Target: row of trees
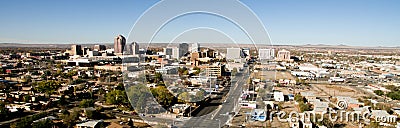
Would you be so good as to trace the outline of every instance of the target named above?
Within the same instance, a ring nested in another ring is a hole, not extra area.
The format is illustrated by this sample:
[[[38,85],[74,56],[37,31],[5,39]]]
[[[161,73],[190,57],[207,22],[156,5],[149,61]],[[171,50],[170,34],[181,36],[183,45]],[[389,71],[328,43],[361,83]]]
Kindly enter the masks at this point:
[[[52,94],[60,87],[61,87],[61,86],[60,82],[51,80],[47,81],[45,81],[35,82],[31,84],[35,87],[34,88],[37,92],[44,93],[50,96]]]
[[[389,92],[385,94],[383,91],[379,90],[374,91],[374,93],[380,96],[381,96],[385,95],[393,100],[400,100],[400,87],[397,87],[393,85],[389,85],[385,87],[387,89],[391,91],[392,92]]]
[[[29,116],[27,116],[22,118],[17,122],[12,123],[10,126],[12,128],[25,128],[32,127],[32,125],[33,121],[37,120],[46,116],[47,116],[48,113],[47,112],[44,112],[36,114]],[[34,125],[37,126],[39,125]],[[39,126],[41,126],[40,124]]]

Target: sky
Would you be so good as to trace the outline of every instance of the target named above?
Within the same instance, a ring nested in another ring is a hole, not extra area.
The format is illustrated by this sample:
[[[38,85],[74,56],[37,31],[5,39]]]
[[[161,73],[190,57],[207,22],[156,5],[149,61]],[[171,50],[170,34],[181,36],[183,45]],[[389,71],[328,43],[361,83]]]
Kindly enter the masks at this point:
[[[265,27],[273,44],[278,45],[295,45],[314,44],[364,46],[400,46],[400,1],[396,0],[336,0],[332,1],[310,0],[241,0],[241,2],[254,12]],[[122,0],[118,1],[102,0],[68,0],[63,1],[45,0],[20,0],[8,1],[0,1],[0,43],[112,43],[115,36],[119,34],[129,37],[134,24],[146,10],[156,4],[159,0]],[[232,41],[232,36],[237,43],[248,43],[252,42],[235,25],[219,17],[202,14],[194,14],[175,19],[165,26],[154,38],[153,42],[193,42],[224,43]],[[222,10],[229,7],[218,5]],[[185,30],[198,27],[190,31]],[[175,5],[179,8],[179,2]]]

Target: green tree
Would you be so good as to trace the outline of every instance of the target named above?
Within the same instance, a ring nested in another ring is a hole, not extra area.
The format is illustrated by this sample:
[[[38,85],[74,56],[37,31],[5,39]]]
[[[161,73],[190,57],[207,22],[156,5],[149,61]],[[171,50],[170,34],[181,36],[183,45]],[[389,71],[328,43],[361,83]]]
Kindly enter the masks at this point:
[[[387,96],[394,100],[400,100],[400,92],[398,91],[393,91],[395,92],[391,92],[387,93]]]
[[[81,101],[79,105],[80,108],[94,107],[94,100],[90,99],[85,99]]]
[[[127,96],[125,91],[121,90],[114,90],[106,94],[106,103],[116,105],[120,105],[124,104],[129,103]]]
[[[325,116],[322,121],[318,122],[317,123],[317,124],[325,126],[329,128],[334,128],[334,123],[330,120],[328,116]],[[320,117],[317,118],[320,119]]]
[[[72,112],[68,114],[63,114],[61,117],[63,121],[64,125],[68,126],[66,127],[71,127],[75,125],[75,122],[79,119],[80,109],[78,108],[74,108]]]
[[[160,104],[165,107],[170,107],[170,104],[171,106],[174,100],[174,97],[165,86],[159,86],[155,88],[153,88],[152,87],[151,92],[156,99],[156,101]]]
[[[381,128],[381,125],[380,127],[379,122],[371,122],[370,125],[369,125],[365,128]]]
[[[389,85],[385,87],[387,89],[392,91],[392,92],[400,90],[399,89],[399,88],[393,85]]]
[[[30,75],[26,75],[23,80],[23,82],[28,82],[26,83],[32,82],[32,77]]]
[[[183,73],[183,75],[188,75],[189,74],[188,70],[185,70]]]
[[[379,96],[385,95],[384,94],[384,92],[380,90],[375,90],[374,93]]]
[[[231,75],[234,76],[237,74],[238,70],[236,67],[234,67],[231,72]]]
[[[123,83],[119,83],[115,89],[118,90],[120,90],[124,91],[125,89],[124,84]]]
[[[160,73],[155,73],[154,80],[155,80],[154,83],[158,83],[163,81],[162,74]]]
[[[35,85],[34,89],[39,92],[48,94],[49,96],[57,90],[61,85],[59,82],[55,81],[43,81],[39,82],[33,83],[34,87]]]
[[[30,102],[31,97],[29,96],[31,95],[26,95],[23,97],[23,101],[26,102]]]
[[[184,92],[180,94],[179,93],[178,99],[185,101],[190,101],[190,94],[188,92]]]
[[[129,95],[130,100],[132,104],[135,108],[135,111],[139,113],[142,112],[144,112],[145,108],[148,107],[146,103],[153,97],[151,93],[148,89],[146,85],[142,84],[136,84],[138,85],[130,86],[127,88],[126,89],[127,95]],[[129,103],[128,101],[127,103]]]
[[[197,70],[192,74],[196,75],[200,74],[201,71],[199,67],[195,66],[193,69],[193,70]]]
[[[304,102],[299,102],[299,107],[301,112],[308,111],[312,110],[311,105],[312,104],[302,103]]]
[[[101,114],[99,111],[95,110],[86,110],[85,113],[86,117],[90,119],[99,119]]]
[[[41,120],[43,121],[36,122],[32,124],[32,128],[52,128],[54,124],[52,121],[53,120],[47,119],[45,120]]]
[[[58,104],[59,106],[63,106],[67,104],[66,97],[65,99],[65,95],[61,95],[60,100],[59,98]]]
[[[10,113],[8,109],[7,107],[6,109],[6,103],[1,101],[0,102],[0,116],[3,118],[0,118],[0,121],[4,121],[8,119]]]
[[[56,68],[60,69],[64,67],[63,66],[62,64],[58,64],[57,63]]]
[[[304,103],[303,97],[299,94],[296,94],[294,98],[295,101]]]
[[[195,97],[195,99],[193,100],[199,101],[203,100],[205,95],[206,95],[206,91],[202,89],[200,89],[200,90],[196,92]]]

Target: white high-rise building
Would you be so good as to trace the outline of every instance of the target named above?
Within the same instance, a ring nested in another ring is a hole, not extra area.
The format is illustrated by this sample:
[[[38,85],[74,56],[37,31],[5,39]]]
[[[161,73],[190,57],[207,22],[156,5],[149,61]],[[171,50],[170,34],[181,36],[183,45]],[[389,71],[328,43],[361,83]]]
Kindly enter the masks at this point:
[[[139,46],[137,42],[133,42],[131,45],[132,54],[134,55],[138,55],[139,53]]]
[[[229,60],[234,59],[238,59],[242,58],[243,54],[241,49],[239,48],[227,48],[226,60],[227,59]]]
[[[189,50],[193,53],[194,52],[200,52],[200,44],[198,43],[194,43],[192,44],[191,45],[191,49]]]
[[[259,49],[259,59],[262,60],[271,60],[275,58],[275,50],[273,49]]]
[[[179,48],[173,48],[172,50],[172,54],[171,58],[178,59],[180,58],[179,53]]]

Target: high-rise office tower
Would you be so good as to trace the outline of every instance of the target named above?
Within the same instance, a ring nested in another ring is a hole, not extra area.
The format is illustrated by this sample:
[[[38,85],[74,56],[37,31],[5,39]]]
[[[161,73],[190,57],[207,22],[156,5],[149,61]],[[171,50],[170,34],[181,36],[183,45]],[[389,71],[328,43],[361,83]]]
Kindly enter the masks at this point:
[[[173,48],[163,48],[163,51],[165,55],[173,55]]]
[[[200,52],[200,44],[198,43],[195,43],[191,44],[191,50],[189,51],[194,52]]]
[[[104,45],[94,45],[93,49],[99,51],[101,51],[106,50],[106,46]]]
[[[245,57],[246,55],[246,57],[250,56],[250,48],[242,48],[242,51]]]
[[[134,55],[138,55],[139,53],[139,46],[137,42],[132,42],[131,46],[132,54]]]
[[[71,48],[72,53],[70,54],[75,55],[83,55],[82,49],[81,45],[72,45]]]
[[[187,43],[183,43],[179,44],[179,57],[182,57],[183,56],[188,52],[189,46]]]
[[[273,49],[259,49],[259,59],[262,60],[269,60],[274,59],[275,55],[275,50]]]
[[[125,49],[126,40],[124,36],[120,35],[119,35],[115,37],[114,42],[114,53],[123,53],[124,47]]]
[[[87,55],[88,51],[91,51],[91,49],[87,47],[82,47],[82,51],[83,53],[81,54],[86,55]]]

